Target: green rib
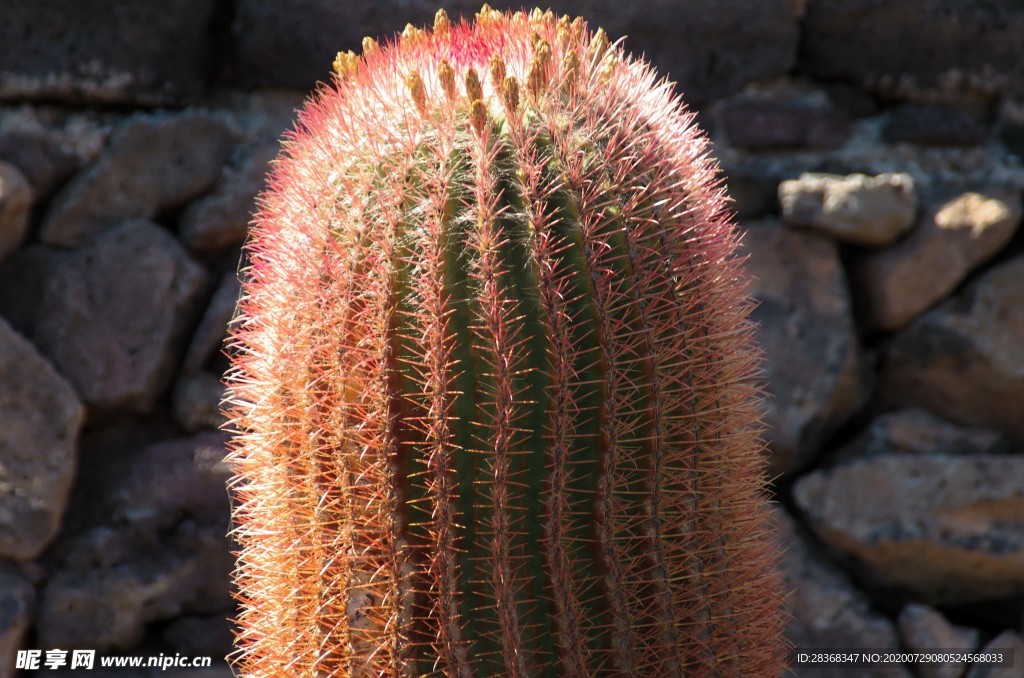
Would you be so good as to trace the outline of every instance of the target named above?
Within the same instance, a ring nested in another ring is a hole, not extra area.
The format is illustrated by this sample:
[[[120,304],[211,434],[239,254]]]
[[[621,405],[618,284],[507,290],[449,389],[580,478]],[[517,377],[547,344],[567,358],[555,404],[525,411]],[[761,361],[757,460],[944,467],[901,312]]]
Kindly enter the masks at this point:
[[[555,657],[552,617],[548,602],[544,551],[540,548],[544,535],[542,510],[544,488],[547,475],[547,455],[545,433],[547,421],[549,377],[547,323],[540,303],[539,276],[534,249],[534,238],[525,215],[524,199],[514,181],[518,168],[506,137],[495,135],[495,140],[502,145],[495,164],[504,209],[499,222],[499,230],[505,240],[499,251],[504,271],[503,280],[506,297],[516,300],[518,336],[525,340],[519,351],[525,352],[524,372],[513,377],[513,391],[525,410],[513,424],[522,429],[525,440],[517,441],[515,448],[528,450],[527,454],[513,455],[510,460],[509,476],[517,482],[509,488],[510,504],[518,506],[523,532],[518,538],[528,556],[527,572],[530,582],[523,590],[524,604],[520,605],[520,618],[524,623],[524,645],[529,649],[538,650],[546,659]],[[553,675],[553,661],[544,661],[545,675]]]

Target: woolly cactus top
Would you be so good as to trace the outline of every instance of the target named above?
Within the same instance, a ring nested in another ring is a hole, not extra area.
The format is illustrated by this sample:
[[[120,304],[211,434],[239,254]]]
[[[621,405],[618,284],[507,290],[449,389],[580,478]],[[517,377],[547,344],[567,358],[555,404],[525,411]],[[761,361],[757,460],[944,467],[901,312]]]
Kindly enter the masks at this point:
[[[769,675],[780,671],[779,596],[762,506],[763,487],[745,286],[734,253],[737,238],[706,142],[668,83],[577,20],[541,12],[502,14],[485,6],[473,23],[453,23],[440,11],[431,32],[410,27],[390,45],[364,40],[364,55],[338,54],[335,79],[309,102],[273,171],[248,247],[251,264],[233,337],[238,356],[231,376],[237,534],[243,548],[237,578],[242,609],[238,664],[244,675],[700,675]]]

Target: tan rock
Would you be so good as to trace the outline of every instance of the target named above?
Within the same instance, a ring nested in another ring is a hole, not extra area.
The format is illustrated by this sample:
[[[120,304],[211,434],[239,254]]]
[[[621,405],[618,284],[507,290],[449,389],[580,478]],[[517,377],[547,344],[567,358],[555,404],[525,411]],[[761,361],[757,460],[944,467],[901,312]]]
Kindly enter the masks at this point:
[[[1024,257],[1018,256],[990,270],[958,295],[920,318],[896,337],[884,352],[881,365],[882,385],[879,390],[891,401],[924,407],[952,421],[994,428],[1024,439],[1024,311]]]
[[[783,181],[779,187],[779,200],[784,220],[794,225],[812,228],[821,231],[838,240],[868,246],[885,245],[895,240],[912,226],[917,204],[913,180],[910,175],[901,173],[887,173],[872,177],[861,174],[853,174],[848,176],[808,173],[795,180]]]
[[[934,605],[979,602],[1024,594],[1024,458],[1014,455],[959,456],[934,454],[917,456],[895,455],[870,458],[827,470],[818,470],[799,479],[794,487],[794,497],[816,534],[834,550],[854,560],[860,567],[864,578],[876,585],[909,591],[924,601]]]
[[[765,403],[772,474],[793,471],[812,459],[825,439],[862,405],[868,391],[854,330],[846,281],[835,243],[820,235],[788,228],[771,219],[748,224],[744,236],[744,250],[749,253],[748,269],[754,278],[751,292],[759,304],[753,315],[759,324],[758,339],[765,351],[764,377],[769,397]]]
[[[4,260],[20,246],[26,235],[33,198],[31,186],[26,178],[18,168],[11,164],[0,160],[0,261]]]
[[[947,295],[975,268],[993,256],[1012,238],[1020,223],[1022,211],[1020,194],[1004,191],[988,191],[984,193],[968,192],[930,208],[907,238],[886,250],[863,257],[855,267],[856,292],[862,297],[866,322],[873,328],[887,330],[898,329]]]

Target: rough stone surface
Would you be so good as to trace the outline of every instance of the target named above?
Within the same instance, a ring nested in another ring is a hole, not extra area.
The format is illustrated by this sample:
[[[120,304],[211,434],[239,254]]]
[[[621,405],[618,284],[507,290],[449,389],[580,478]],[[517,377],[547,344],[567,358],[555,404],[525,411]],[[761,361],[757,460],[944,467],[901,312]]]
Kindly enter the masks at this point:
[[[733,145],[757,150],[799,147],[805,148],[830,149],[839,147],[848,139],[851,130],[850,121],[840,112],[832,108],[816,107],[797,101],[762,100],[742,97],[725,102],[720,113],[725,133]]]
[[[982,428],[964,427],[951,423],[925,410],[914,407],[884,414],[874,419],[866,431],[852,440],[840,452],[838,458],[846,462],[891,454],[918,455],[940,454],[947,455],[997,454],[1008,452],[1009,447],[1007,439],[1000,433]]]
[[[785,634],[797,652],[816,649],[869,648],[898,650],[899,641],[892,623],[883,615],[872,608],[865,595],[852,584],[846,575],[808,542],[790,516],[780,508],[774,508],[773,514],[780,543],[784,550],[783,570],[786,588],[792,593],[787,600],[787,612],[791,616]],[[891,665],[857,666],[858,675],[899,678],[910,676],[902,667]],[[791,666],[798,678],[831,678],[836,667],[804,663]]]
[[[154,5],[146,0],[122,0],[113,4],[99,0],[52,0],[42,4],[32,0],[5,0],[0,28],[0,45],[17,47],[0,50],[0,100],[17,98],[113,104],[118,103],[152,104],[180,102],[198,93],[206,81],[206,69],[211,52],[210,29],[216,3],[211,0],[173,0]]]
[[[231,272],[223,276],[189,344],[183,364],[183,371],[187,373],[197,372],[205,366],[209,360],[219,354],[223,350],[229,322],[233,316],[241,288],[238,274]]]
[[[136,411],[149,409],[169,384],[187,324],[193,319],[205,284],[205,272],[188,257],[176,240],[158,225],[143,221],[129,221],[105,233],[84,248],[62,256],[58,266],[46,273],[43,301],[36,313],[32,336],[42,352],[50,358],[89,404],[101,408],[123,408]]]
[[[967,674],[967,678],[1019,678],[1022,674],[1021,659],[1024,655],[1024,637],[1019,633],[1010,630],[1006,630],[998,635],[983,647],[981,652],[991,654],[1000,652],[1006,657],[1012,656],[1012,667],[1009,661],[997,666],[989,665],[974,665]]]
[[[22,649],[24,637],[31,625],[35,594],[33,585],[13,567],[0,561],[0,678],[14,678],[17,649]]]
[[[758,302],[753,317],[759,324],[758,339],[765,351],[764,377],[769,396],[765,404],[772,474],[794,471],[813,458],[822,442],[865,402],[867,390],[851,315],[849,294],[835,244],[821,236],[784,227],[776,221],[766,220],[745,225],[744,248],[749,254],[748,270],[755,280],[750,292]]]
[[[116,454],[106,462],[106,471],[94,470],[79,501],[92,522],[57,544],[55,572],[47,581],[41,598],[38,627],[39,642],[46,647],[127,648],[141,640],[147,623],[186,614],[208,615],[226,610],[230,604],[228,581],[233,562],[225,535],[229,524],[228,503],[225,484],[230,472],[223,463],[224,443],[222,435],[210,432],[191,438],[157,442],[130,454]]]
[[[233,640],[233,623],[224,615],[207,617],[189,616],[180,618],[167,626],[163,633],[163,637],[174,646],[176,651],[186,655],[199,656],[224,657],[231,651]]]
[[[912,178],[905,174],[884,174],[874,177],[857,174],[846,176],[822,174],[806,174],[796,180],[784,181],[779,187],[779,199],[783,217],[788,223],[817,229],[841,241],[870,246],[878,246],[890,243],[912,227],[916,210],[916,196]]]
[[[17,167],[0,159],[0,261],[4,260],[20,246],[27,232],[30,210],[33,200],[33,192],[27,179]]]
[[[222,116],[199,111],[172,115],[141,115],[130,118],[117,129],[104,152],[89,168],[80,173],[58,193],[44,221],[40,237],[45,243],[62,246],[77,245],[126,219],[135,217],[152,218],[162,210],[176,207],[210,189],[216,182],[235,142],[233,130]]]
[[[641,53],[680,84],[689,101],[696,102],[734,92],[744,82],[785,73],[793,64],[798,40],[798,20],[802,3],[785,0],[721,0],[711,11],[703,4],[666,2],[622,3],[611,0],[556,0],[549,5],[555,12],[584,16],[595,26],[603,26],[613,39],[628,35],[626,46],[632,53]],[[431,24],[437,4],[387,1],[374,3],[339,3],[328,0],[243,0],[237,3],[234,25],[236,67],[244,79],[253,84],[278,85],[308,89],[318,80],[327,80],[332,57],[338,50],[359,50],[363,35],[385,37],[400,33],[407,21],[415,25]],[[476,0],[448,0],[442,4],[451,17],[474,15],[481,7]],[[522,3],[492,2],[497,9],[522,9]]]
[[[967,653],[977,651],[979,642],[979,634],[977,630],[953,625],[938,611],[928,606],[912,603],[903,607],[898,616],[898,626],[904,647],[908,652],[933,652],[939,650],[952,653],[959,652]],[[922,663],[917,664],[917,671],[920,678],[961,678],[966,670],[966,662],[951,662],[946,664]]]
[[[1016,0],[995,0],[988,2],[969,0],[897,0],[886,2],[874,0],[816,0],[809,4],[803,23],[803,40],[799,63],[799,70],[828,78],[858,82],[884,94],[926,101],[945,101],[1004,93],[1020,95],[1024,88],[1018,69],[1024,61],[1024,44],[1020,39],[1024,26],[1024,7]]]
[[[183,214],[179,232],[179,236],[189,250],[196,252],[221,252],[244,241],[255,206],[255,197],[262,188],[270,162],[279,151],[279,143],[262,143],[248,149],[240,159],[226,168],[217,189],[210,194],[192,203]]]
[[[924,407],[955,422],[992,427],[1024,440],[1024,367],[1024,312],[1024,257],[1017,256],[988,271],[956,296],[920,318],[894,338],[883,355],[881,392],[892,401]]]
[[[221,409],[221,402],[225,395],[225,387],[219,377],[204,371],[182,375],[177,382],[173,395],[173,402],[175,418],[187,431],[195,431],[218,428],[226,421]]]
[[[856,560],[866,578],[877,586],[908,591],[930,604],[957,604],[984,601],[1024,594],[1024,458],[1015,455],[997,456],[988,455],[964,456],[932,454],[915,456],[895,455],[863,460],[829,470],[818,470],[798,479],[792,494],[817,535],[837,552]]]
[[[41,132],[12,130],[0,133],[0,159],[8,162],[19,168],[29,183],[35,196],[41,198],[48,196],[55,187],[69,177],[76,168],[77,164],[70,154],[66,152],[48,135]]]
[[[990,189],[984,192],[966,192],[929,208],[908,236],[890,248],[861,257],[854,268],[855,289],[861,298],[866,321],[871,328],[886,330],[898,329],[953,291],[969,272],[995,255],[1010,241],[1020,224],[1022,211],[1020,194]]]
[[[158,542],[140,533],[99,528],[86,534],[78,545],[76,564],[54,574],[47,582],[42,592],[37,627],[39,643],[44,647],[109,649],[130,647],[142,640],[146,623],[171,618],[187,611],[206,611],[213,599],[221,609],[228,603],[227,582],[232,561],[222,534],[210,528],[198,529],[192,524],[185,523]],[[211,592],[209,583],[213,578],[224,581],[223,592]],[[90,566],[89,561],[104,563],[100,566]],[[111,558],[112,550],[122,558]]]
[[[962,146],[978,144],[984,141],[985,131],[976,117],[967,112],[945,107],[907,104],[898,108],[890,114],[883,128],[883,139],[891,143],[907,142],[925,145],[947,146]]]
[[[0,557],[27,559],[35,558],[55,536],[66,504],[76,465],[76,438],[84,416],[83,409],[71,387],[36,350],[31,344],[0,318]]]

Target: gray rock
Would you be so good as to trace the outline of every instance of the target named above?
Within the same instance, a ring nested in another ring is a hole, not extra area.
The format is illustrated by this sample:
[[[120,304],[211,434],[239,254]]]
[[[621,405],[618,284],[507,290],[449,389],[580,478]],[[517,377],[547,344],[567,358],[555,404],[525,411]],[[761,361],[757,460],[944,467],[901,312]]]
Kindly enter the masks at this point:
[[[59,100],[72,102],[142,104],[178,103],[197,95],[206,81],[209,59],[212,55],[211,31],[216,3],[211,0],[173,0],[155,5],[145,0],[123,0],[116,3],[62,0],[40,3],[33,0],[5,0],[4,19],[0,26],[0,100]]]
[[[792,494],[817,535],[835,551],[856,561],[864,578],[875,585],[906,590],[932,605],[975,603],[1024,594],[1024,525],[1018,519],[1024,512],[1024,459],[1014,455],[960,456],[931,454],[914,456],[898,455],[875,457],[828,470],[818,470],[798,479]]]
[[[161,442],[146,447],[132,459],[129,471],[111,494],[109,517],[116,523],[128,523],[142,529],[155,530],[174,525],[187,515],[204,525],[226,526],[230,509],[226,485],[233,473],[223,460],[225,455],[225,440],[221,433],[205,432],[192,437]]]
[[[626,49],[644,56],[678,82],[690,102],[699,102],[731,93],[744,83],[785,73],[794,63],[798,37],[798,22],[802,3],[789,0],[721,0],[711,12],[702,4],[662,2],[624,4],[613,0],[588,0],[583,3],[557,0],[550,5],[555,12],[585,16],[593,27],[603,26],[614,39],[627,34]],[[234,25],[236,65],[248,84],[281,85],[306,89],[329,76],[330,64],[336,51],[359,50],[363,35],[386,39],[402,30],[407,21],[415,25],[431,24],[437,5],[426,3],[385,2],[340,4],[329,0],[243,0],[237,4]],[[451,17],[472,16],[481,8],[476,0],[452,0],[443,4]],[[493,2],[495,9],[522,9],[522,3]]]
[[[984,192],[967,192],[933,206],[920,219],[910,235],[888,249],[862,257],[853,269],[857,292],[862,297],[866,322],[873,328],[888,330],[898,329],[946,296],[975,268],[992,257],[1010,241],[1020,224],[1022,211],[1020,194],[989,189]]]
[[[83,409],[73,390],[27,340],[20,336],[0,318],[0,556],[22,560],[36,558],[55,536],[64,512],[75,471],[77,435],[84,416]]]
[[[990,270],[953,298],[921,317],[895,337],[883,354],[881,393],[894,402],[924,407],[954,422],[995,428],[1019,438],[1024,436],[1024,362],[1024,315],[1019,310],[1024,307],[1024,257],[1017,256]]]
[[[791,618],[785,634],[796,652],[831,649],[873,648],[882,651],[899,649],[899,640],[893,625],[884,615],[873,609],[866,596],[851,583],[848,577],[803,537],[793,519],[781,508],[774,508],[773,512],[780,544],[784,550],[783,570],[787,589],[791,592],[787,600],[787,611]],[[791,667],[798,678],[830,678],[835,675],[836,666],[808,663],[794,663]],[[910,675],[903,667],[892,665],[861,665],[854,669],[855,675],[902,678]]]
[[[43,647],[94,649],[100,651],[130,648],[142,639],[146,624],[175,617],[183,613],[209,613],[216,609],[225,609],[229,603],[228,584],[232,561],[222,528],[198,528],[190,521],[185,521],[169,534],[159,538],[127,528],[117,530],[97,528],[80,536],[68,557],[68,562],[48,579],[41,593],[37,626],[37,641]]]
[[[1006,630],[995,637],[981,649],[982,654],[1000,654],[1004,657],[1001,663],[975,664],[967,674],[967,678],[1019,678],[1024,672],[1022,665],[1024,654],[1024,638],[1018,633],[1011,630]]]
[[[236,273],[232,272],[223,276],[190,342],[183,364],[183,371],[187,373],[197,372],[203,368],[207,361],[223,350],[228,331],[228,324],[233,316],[241,288],[239,277]]]
[[[810,3],[804,19],[799,69],[804,72],[831,79],[857,82],[884,94],[920,101],[962,101],[968,96],[979,98],[1000,94],[1020,95],[1024,90],[1024,83],[1019,76],[1019,65],[1024,62],[1024,45],[1019,38],[1024,29],[1024,7],[1016,0],[996,0],[981,3],[968,0],[935,0],[925,3],[914,0],[894,0],[887,2],[872,0],[816,0]]]
[[[21,244],[27,232],[30,211],[33,201],[33,193],[29,182],[17,167],[0,159],[0,262],[11,255]]]
[[[968,112],[940,106],[924,106],[911,104],[898,107],[888,117],[882,130],[882,138],[889,143],[907,142],[925,145],[948,146],[966,146],[982,143],[986,133],[979,120]]]
[[[954,626],[940,612],[928,606],[912,603],[903,607],[899,614],[898,625],[905,649],[911,652],[930,652],[969,653],[977,650],[980,637],[976,629]],[[966,662],[951,662],[943,664],[922,662],[917,665],[917,672],[920,678],[961,678],[964,674],[967,666]]]
[[[226,421],[221,409],[221,403],[225,394],[225,387],[220,378],[205,371],[180,375],[173,394],[173,406],[176,419],[187,431],[197,431],[207,429],[219,429]]]
[[[958,426],[919,408],[909,408],[877,416],[865,432],[848,443],[839,453],[839,460],[846,462],[873,457],[896,454],[909,455],[926,455],[935,454],[952,455],[997,454],[1007,451],[1009,443],[1002,434],[987,429]]]
[[[716,148],[716,155],[727,183],[729,196],[733,201],[732,208],[741,219],[759,218],[779,213],[778,193],[779,185],[782,181],[798,179],[801,175],[819,169],[822,158],[816,154],[800,153],[750,153],[724,145]]]
[[[233,625],[225,615],[207,617],[187,616],[171,622],[163,632],[163,637],[174,646],[176,651],[186,655],[222,658],[232,651],[233,639]]]
[[[21,132],[13,130],[0,133],[0,158],[19,168],[31,186],[34,195],[38,198],[47,197],[56,186],[68,178],[78,166],[75,159],[61,149],[59,144],[48,135],[40,132]]]
[[[0,678],[15,678],[16,652],[23,647],[23,641],[32,621],[35,595],[34,587],[13,567],[0,561]]]
[[[750,291],[759,304],[752,317],[759,323],[758,339],[765,352],[764,379],[769,397],[766,402],[767,437],[771,452],[771,474],[793,471],[813,458],[826,438],[865,402],[868,390],[852,322],[849,294],[835,243],[816,234],[789,229],[771,220],[747,224],[743,239],[744,250],[749,254],[748,269],[755,280]]]
[[[912,178],[905,174],[884,174],[874,177],[857,174],[846,176],[823,174],[807,174],[794,181],[784,181],[779,187],[779,199],[783,217],[788,223],[817,229],[841,241],[870,246],[884,245],[893,241],[908,230],[913,225],[916,209],[916,197]]]
[[[35,316],[33,340],[71,382],[90,405],[105,409],[148,410],[169,385],[187,325],[194,319],[205,284],[205,271],[190,259],[172,235],[153,223],[132,220],[108,231],[85,247],[62,256],[59,266],[47,273],[43,301]]]
[[[725,101],[721,108],[720,114],[725,133],[733,145],[757,150],[798,147],[820,149],[832,149],[841,146],[849,137],[851,129],[850,121],[839,111],[831,107],[810,105],[799,101],[773,100],[740,97]]]
[[[260,143],[250,149],[234,164],[226,167],[218,187],[214,192],[190,204],[183,214],[178,235],[188,249],[195,252],[216,253],[241,244],[245,239],[255,207],[255,198],[263,186],[270,162],[279,152],[279,143]]]
[[[42,227],[41,238],[44,243],[62,246],[75,246],[127,219],[135,217],[152,218],[162,210],[179,206],[213,187],[235,143],[233,130],[222,116],[198,111],[172,115],[142,115],[129,118],[114,133],[107,148],[91,166],[80,173],[56,195]]]

